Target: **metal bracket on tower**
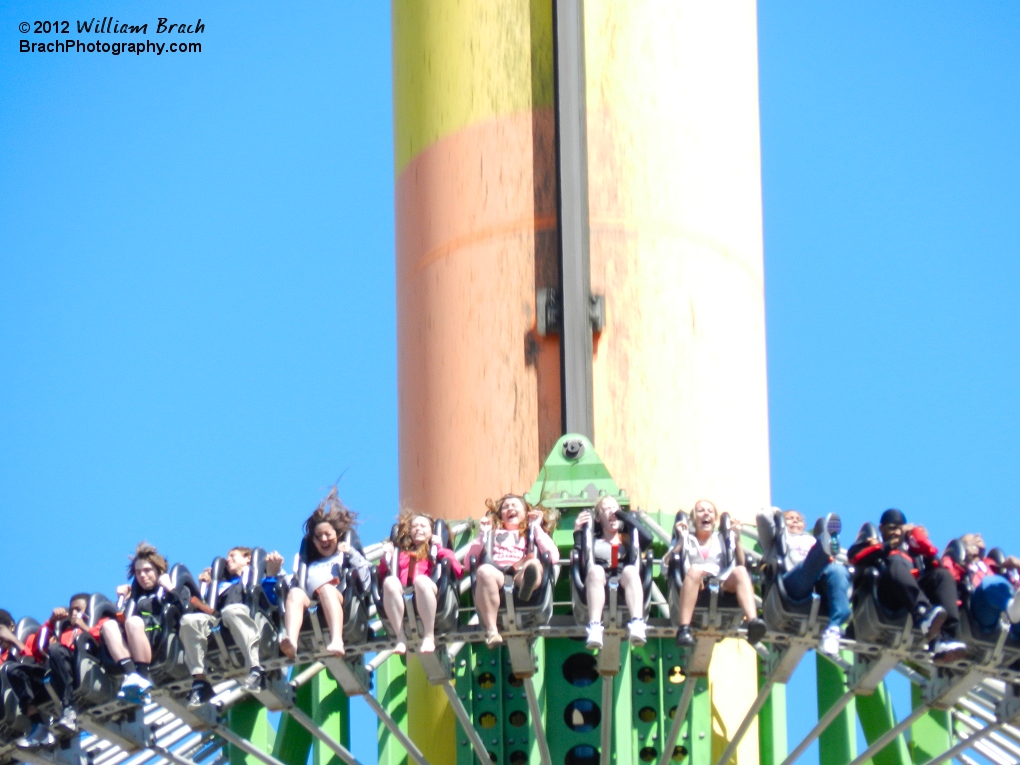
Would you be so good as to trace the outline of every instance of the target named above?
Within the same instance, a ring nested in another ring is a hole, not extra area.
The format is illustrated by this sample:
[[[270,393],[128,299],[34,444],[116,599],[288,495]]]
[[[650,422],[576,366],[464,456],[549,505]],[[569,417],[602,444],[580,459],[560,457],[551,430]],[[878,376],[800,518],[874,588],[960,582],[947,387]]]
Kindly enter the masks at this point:
[[[549,287],[536,290],[536,332],[540,336],[560,335],[563,329],[562,298],[560,291],[554,288]],[[606,318],[606,305],[605,296],[592,294],[589,298],[589,319],[592,333],[599,333],[605,328]]]

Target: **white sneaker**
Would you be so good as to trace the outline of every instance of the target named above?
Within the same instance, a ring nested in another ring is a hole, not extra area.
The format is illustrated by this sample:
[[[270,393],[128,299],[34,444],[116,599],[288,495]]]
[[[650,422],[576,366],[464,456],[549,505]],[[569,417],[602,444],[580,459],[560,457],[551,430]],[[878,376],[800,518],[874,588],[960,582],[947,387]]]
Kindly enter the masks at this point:
[[[587,650],[594,650],[603,648],[604,627],[602,623],[598,622],[591,622],[587,628]]]
[[[40,723],[35,723],[28,734],[18,739],[15,744],[18,748],[31,749],[42,747],[50,747],[56,745],[56,739],[46,726]]]
[[[628,638],[631,645],[635,647],[640,647],[646,645],[647,639],[646,630],[647,626],[643,619],[633,619],[627,624]]]
[[[820,637],[819,647],[819,651],[826,655],[836,657],[839,655],[841,634],[840,628],[836,626],[828,626],[822,633]]]
[[[1008,601],[1006,608],[1006,613],[1011,624],[1015,624],[1020,623],[1020,597],[1015,596]]]
[[[122,685],[122,687],[127,686],[136,687],[143,691],[145,691],[152,687],[152,681],[137,673],[129,673],[124,678]]]

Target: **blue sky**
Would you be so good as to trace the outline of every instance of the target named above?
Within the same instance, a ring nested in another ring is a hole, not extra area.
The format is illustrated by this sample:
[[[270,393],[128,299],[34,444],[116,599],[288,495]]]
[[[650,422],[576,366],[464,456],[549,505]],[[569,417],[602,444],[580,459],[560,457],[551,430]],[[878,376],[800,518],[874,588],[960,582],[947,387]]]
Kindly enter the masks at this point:
[[[10,0],[0,8],[0,514],[6,530],[0,565],[0,604],[39,617],[75,589],[113,589],[136,542],[143,537],[196,567],[236,542],[252,541],[293,554],[303,516],[341,472],[343,494],[364,519],[363,536],[380,538],[397,505],[391,76],[387,3],[280,3],[174,1],[165,3]],[[937,544],[974,527],[1013,552],[1020,549],[1013,502],[1020,493],[1017,336],[1020,257],[1020,7],[1011,2],[801,2],[767,3],[760,8],[761,105],[773,500],[812,515],[836,509],[853,529],[891,504],[929,525]],[[204,20],[202,54],[33,56],[17,53],[18,23],[39,18],[92,18]],[[808,666],[789,689],[814,713]],[[363,762],[375,760],[371,735],[353,741]],[[791,714],[791,741],[802,723]]]

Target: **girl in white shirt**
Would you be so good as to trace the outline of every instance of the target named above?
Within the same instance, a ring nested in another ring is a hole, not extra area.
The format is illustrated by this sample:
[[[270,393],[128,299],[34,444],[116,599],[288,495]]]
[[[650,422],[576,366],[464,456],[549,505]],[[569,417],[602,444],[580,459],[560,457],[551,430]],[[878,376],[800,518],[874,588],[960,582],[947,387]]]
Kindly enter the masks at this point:
[[[723,572],[724,550],[721,535],[717,532],[718,512],[712,501],[698,500],[691,514],[693,529],[689,529],[687,519],[682,515],[676,526],[678,540],[675,554],[688,556],[690,566],[684,577],[679,600],[679,626],[676,641],[678,646],[692,646],[697,642],[689,629],[699,594],[706,578],[719,576]],[[741,541],[739,520],[733,518],[731,532],[736,564],[721,583],[721,591],[734,593],[744,613],[748,642],[753,645],[760,641],[766,632],[766,624],[757,615],[752,582],[745,566],[745,556]]]

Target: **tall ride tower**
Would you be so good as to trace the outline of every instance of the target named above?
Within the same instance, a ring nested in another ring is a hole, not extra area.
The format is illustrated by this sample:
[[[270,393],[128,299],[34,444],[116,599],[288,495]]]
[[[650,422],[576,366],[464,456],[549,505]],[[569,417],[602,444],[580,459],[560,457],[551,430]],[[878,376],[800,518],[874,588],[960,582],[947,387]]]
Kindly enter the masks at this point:
[[[705,497],[745,521],[770,504],[759,144],[756,7],[754,1],[614,0],[393,0],[393,15],[401,502],[440,517],[480,516],[485,498],[528,489],[554,442],[566,429],[586,432],[635,507],[673,512]],[[737,726],[756,691],[755,654],[745,645],[718,647],[711,679],[718,742]],[[438,697],[408,673],[409,706],[418,706],[427,725],[453,726]],[[757,738],[751,731],[737,753],[740,764],[757,760]]]

